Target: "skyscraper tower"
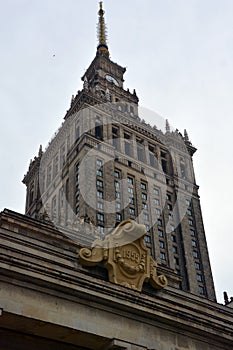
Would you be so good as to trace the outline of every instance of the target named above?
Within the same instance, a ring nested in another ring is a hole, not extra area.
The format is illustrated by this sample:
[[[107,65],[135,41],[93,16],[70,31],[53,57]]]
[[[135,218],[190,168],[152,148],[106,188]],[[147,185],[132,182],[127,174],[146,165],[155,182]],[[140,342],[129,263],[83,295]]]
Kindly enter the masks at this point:
[[[93,241],[96,236],[103,236],[108,233],[122,221],[129,218],[145,225],[147,233],[144,241],[150,249],[152,257],[158,262],[159,267],[169,278],[173,287],[210,299],[215,301],[215,294],[204,229],[197,186],[195,179],[192,158],[196,150],[190,141],[186,130],[183,135],[177,130],[173,130],[167,121],[164,121],[164,131],[160,130],[158,125],[151,126],[145,122],[146,110],[140,109],[138,104],[139,100],[135,90],[131,92],[124,88],[124,74],[127,70],[111,60],[106,35],[106,27],[102,2],[100,1],[98,29],[98,43],[96,56],[82,78],[83,88],[72,98],[70,107],[65,115],[63,124],[43,153],[41,146],[38,154],[31,163],[23,181],[27,187],[26,214],[38,220],[49,220],[56,226],[84,242]]]

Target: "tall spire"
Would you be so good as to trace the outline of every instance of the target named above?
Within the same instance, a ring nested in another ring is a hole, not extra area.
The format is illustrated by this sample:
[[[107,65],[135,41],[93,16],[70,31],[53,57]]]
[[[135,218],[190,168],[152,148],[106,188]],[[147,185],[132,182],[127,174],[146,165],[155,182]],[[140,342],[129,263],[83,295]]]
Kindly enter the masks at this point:
[[[99,4],[100,8],[98,14],[99,15],[98,32],[98,42],[97,53],[103,55],[107,57],[109,57],[109,52],[107,44],[107,30],[105,22],[104,15],[103,4],[101,0]]]

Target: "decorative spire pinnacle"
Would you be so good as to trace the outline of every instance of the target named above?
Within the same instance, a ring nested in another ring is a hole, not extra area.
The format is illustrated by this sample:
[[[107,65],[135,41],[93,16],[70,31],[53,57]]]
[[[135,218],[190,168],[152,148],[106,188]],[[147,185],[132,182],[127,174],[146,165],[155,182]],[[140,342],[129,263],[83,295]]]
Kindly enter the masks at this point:
[[[186,128],[184,131],[184,140],[187,142],[191,141],[189,139],[189,138]]]
[[[166,132],[170,132],[170,125],[168,119],[166,119]]]
[[[109,52],[107,44],[107,28],[105,23],[103,5],[102,1],[100,1],[99,6],[100,4],[100,8],[98,13],[99,17],[98,30],[98,42],[97,53],[103,55],[107,57],[109,57]]]

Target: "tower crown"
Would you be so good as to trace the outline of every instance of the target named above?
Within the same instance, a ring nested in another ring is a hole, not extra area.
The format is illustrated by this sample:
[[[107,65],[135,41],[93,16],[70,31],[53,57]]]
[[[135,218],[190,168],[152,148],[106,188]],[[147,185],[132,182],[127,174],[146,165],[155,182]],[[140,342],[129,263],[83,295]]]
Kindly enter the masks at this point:
[[[103,55],[107,57],[109,57],[109,52],[107,44],[107,28],[105,22],[104,14],[105,12],[103,9],[103,4],[101,0],[99,4],[100,8],[98,14],[99,15],[98,30],[98,39],[97,54]]]

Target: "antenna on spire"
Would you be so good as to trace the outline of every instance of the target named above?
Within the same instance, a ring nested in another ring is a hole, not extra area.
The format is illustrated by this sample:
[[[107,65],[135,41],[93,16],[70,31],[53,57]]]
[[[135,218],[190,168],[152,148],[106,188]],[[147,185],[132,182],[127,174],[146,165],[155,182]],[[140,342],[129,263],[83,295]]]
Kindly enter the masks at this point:
[[[98,33],[98,42],[97,53],[103,55],[107,57],[109,57],[109,52],[107,44],[107,28],[105,22],[104,14],[105,12],[103,9],[103,3],[101,0],[99,3],[100,10],[99,8],[98,16],[99,14]]]

